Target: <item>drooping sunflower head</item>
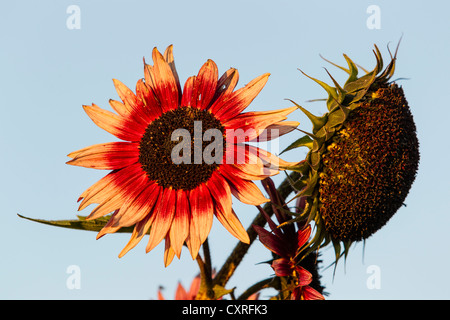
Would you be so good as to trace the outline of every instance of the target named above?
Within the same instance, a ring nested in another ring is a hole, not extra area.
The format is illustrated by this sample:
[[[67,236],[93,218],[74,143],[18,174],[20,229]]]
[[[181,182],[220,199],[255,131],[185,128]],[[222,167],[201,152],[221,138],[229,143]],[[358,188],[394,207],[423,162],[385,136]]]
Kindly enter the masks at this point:
[[[383,70],[383,61],[379,48],[375,46],[376,67],[371,71],[358,78],[358,68],[352,60],[344,55],[348,68],[337,66],[349,74],[349,78],[342,87],[330,74],[334,87],[314,78],[309,77],[321,85],[328,93],[327,104],[328,112],[319,117],[313,115],[302,107],[296,104],[308,117],[313,122],[313,131],[292,144],[287,150],[302,146],[308,147],[309,151],[304,162],[290,168],[303,174],[301,179],[294,184],[298,192],[296,197],[305,197],[306,206],[296,219],[316,222],[317,231],[311,242],[312,250],[332,242],[336,252],[336,258],[348,253],[348,249],[353,242],[365,240],[385,225],[404,203],[406,197],[415,179],[419,161],[419,144],[416,133],[416,127],[402,88],[390,80],[394,73],[397,50],[387,67]],[[341,254],[341,244],[344,244],[344,250]]]

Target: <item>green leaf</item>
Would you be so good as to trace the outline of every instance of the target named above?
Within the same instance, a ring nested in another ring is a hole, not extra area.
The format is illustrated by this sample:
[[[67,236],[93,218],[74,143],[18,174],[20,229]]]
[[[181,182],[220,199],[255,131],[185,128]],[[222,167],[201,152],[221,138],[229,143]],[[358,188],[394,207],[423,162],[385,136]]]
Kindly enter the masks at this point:
[[[59,227],[83,230],[99,232],[106,224],[111,216],[102,217],[94,220],[86,220],[86,217],[82,216],[77,216],[78,219],[74,220],[48,220],[31,218],[18,214],[19,217],[31,221],[49,225]],[[134,228],[134,227],[123,227],[116,232],[128,233],[132,233]]]

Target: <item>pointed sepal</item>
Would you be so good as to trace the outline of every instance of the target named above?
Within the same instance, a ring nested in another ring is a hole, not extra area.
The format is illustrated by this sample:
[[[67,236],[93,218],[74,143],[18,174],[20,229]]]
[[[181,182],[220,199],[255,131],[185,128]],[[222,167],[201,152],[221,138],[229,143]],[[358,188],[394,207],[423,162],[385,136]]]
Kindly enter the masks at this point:
[[[303,146],[308,148],[311,150],[313,146],[313,140],[310,136],[306,135],[298,139],[292,143],[281,152],[280,155],[287,151],[300,147],[304,147]]]
[[[313,125],[313,134],[317,132],[320,128],[324,126],[327,121],[327,114],[322,115],[324,116],[319,117],[314,115],[304,108],[292,100],[290,99],[286,99],[289,100],[291,102],[307,116],[312,123]]]

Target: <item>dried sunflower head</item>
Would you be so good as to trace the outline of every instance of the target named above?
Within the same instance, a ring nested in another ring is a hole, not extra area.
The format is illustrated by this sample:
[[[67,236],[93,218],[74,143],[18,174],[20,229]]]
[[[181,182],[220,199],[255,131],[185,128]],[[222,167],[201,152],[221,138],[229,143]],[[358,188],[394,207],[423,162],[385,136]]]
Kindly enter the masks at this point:
[[[292,183],[297,191],[296,197],[303,197],[307,200],[305,208],[294,220],[315,221],[317,229],[311,243],[311,251],[332,242],[336,252],[336,259],[347,252],[353,242],[366,239],[384,226],[402,205],[415,179],[419,161],[419,145],[414,121],[402,88],[390,80],[394,73],[398,46],[394,56],[389,52],[392,60],[384,70],[382,56],[375,44],[376,67],[371,71],[358,78],[358,69],[355,63],[344,54],[349,69],[333,64],[348,73],[348,79],[342,87],[330,74],[334,87],[308,76],[323,87],[328,93],[327,104],[328,112],[319,118],[295,103],[308,117],[313,125],[313,130],[289,146],[285,151],[304,146],[310,149],[304,161],[288,169],[301,172],[301,179]],[[345,247],[341,253],[341,243]]]

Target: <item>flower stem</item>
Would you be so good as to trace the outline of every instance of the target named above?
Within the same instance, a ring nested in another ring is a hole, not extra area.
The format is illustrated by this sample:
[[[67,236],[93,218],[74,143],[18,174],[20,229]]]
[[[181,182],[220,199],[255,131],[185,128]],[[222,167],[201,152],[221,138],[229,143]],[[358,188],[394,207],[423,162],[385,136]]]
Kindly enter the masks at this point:
[[[241,242],[238,243],[217,274],[213,282],[213,286],[218,285],[224,287],[231,277],[247,252],[249,248],[256,238],[257,234],[252,225],[263,226],[266,224],[266,220],[260,212],[252,222],[247,230],[250,240],[249,244]],[[297,181],[300,177],[300,173],[293,171],[285,178],[277,189],[282,200],[284,200],[294,191],[291,185],[291,181]],[[268,203],[263,208],[270,217],[273,213],[272,205]]]
[[[206,239],[202,246],[203,247],[204,257],[205,266],[206,272],[209,277],[209,279],[212,279],[212,269],[211,256],[209,246],[208,238],[206,238]]]
[[[196,259],[199,266],[200,272],[201,281],[199,290],[195,299],[198,300],[210,300],[215,298],[213,287],[211,269],[212,271],[211,265],[211,261],[208,241],[207,239],[203,244],[203,249],[205,257],[204,261],[199,254]]]
[[[238,300],[247,300],[251,295],[256,293],[262,289],[266,288],[273,287],[273,284],[270,284],[275,280],[272,278],[267,278],[269,279],[265,279],[256,283],[250,287],[243,293],[238,297]]]

